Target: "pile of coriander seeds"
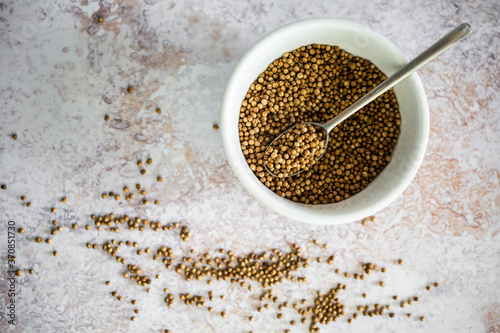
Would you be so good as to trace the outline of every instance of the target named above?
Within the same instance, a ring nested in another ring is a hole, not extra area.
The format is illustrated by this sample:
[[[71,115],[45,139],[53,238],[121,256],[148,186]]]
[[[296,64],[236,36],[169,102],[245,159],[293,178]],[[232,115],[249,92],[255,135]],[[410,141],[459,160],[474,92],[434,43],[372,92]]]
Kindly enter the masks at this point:
[[[301,47],[285,54],[271,63],[265,71],[252,83],[241,105],[239,122],[238,126],[241,149],[250,168],[263,184],[278,195],[296,202],[311,204],[324,204],[342,201],[364,189],[384,168],[390,162],[392,152],[398,138],[401,121],[396,97],[392,89],[385,93],[339,125],[330,134],[329,143],[325,155],[309,170],[288,178],[273,177],[264,169],[263,160],[265,149],[277,136],[294,125],[306,122],[326,123],[387,78],[374,64],[367,60],[353,55],[335,46],[313,44]]]

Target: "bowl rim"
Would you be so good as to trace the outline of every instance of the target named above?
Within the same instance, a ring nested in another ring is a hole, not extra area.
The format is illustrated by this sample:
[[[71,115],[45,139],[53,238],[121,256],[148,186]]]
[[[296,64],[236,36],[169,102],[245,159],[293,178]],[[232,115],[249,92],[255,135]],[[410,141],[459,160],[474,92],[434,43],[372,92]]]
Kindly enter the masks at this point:
[[[291,212],[283,207],[274,205],[260,196],[261,190],[256,188],[255,183],[238,171],[241,167],[238,163],[234,163],[235,157],[229,143],[231,130],[230,115],[233,111],[229,106],[236,83],[245,71],[246,66],[267,43],[283,34],[289,34],[292,29],[304,29],[316,25],[333,25],[358,31],[362,31],[371,37],[376,37],[378,43],[380,43],[392,53],[395,62],[402,66],[408,62],[402,51],[394,44],[385,37],[363,25],[346,20],[323,18],[301,20],[287,24],[267,34],[254,44],[241,58],[234,69],[226,86],[221,106],[221,134],[225,153],[232,170],[244,187],[260,202],[275,212],[288,218],[310,224],[321,225],[331,225],[352,222],[373,214],[389,205],[393,201],[406,189],[415,176],[423,160],[428,141],[429,129],[429,115],[426,94],[417,72],[404,80],[411,81],[421,112],[421,126],[419,147],[422,151],[415,161],[409,166],[405,176],[401,179],[396,188],[386,195],[381,196],[374,205],[370,205],[356,214],[347,214],[339,218],[333,214],[329,216],[317,214],[305,208],[303,212]],[[273,193],[277,199],[285,200],[291,203],[307,206],[318,206],[296,203],[280,197]],[[337,203],[323,205],[336,205]],[[266,187],[266,191],[272,192]]]

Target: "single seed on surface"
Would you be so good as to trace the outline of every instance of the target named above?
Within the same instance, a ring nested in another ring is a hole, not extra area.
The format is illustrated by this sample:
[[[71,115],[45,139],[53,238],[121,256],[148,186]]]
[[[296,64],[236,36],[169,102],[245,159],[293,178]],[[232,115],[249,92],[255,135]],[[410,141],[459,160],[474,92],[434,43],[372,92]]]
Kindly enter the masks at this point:
[[[162,182],[162,177],[160,176],[158,176],[157,179],[158,182]]]
[[[425,319],[424,316],[422,316],[419,318],[422,323]]]
[[[419,298],[415,296],[413,299],[415,302],[419,301]]]
[[[426,289],[430,291],[432,288],[431,286],[426,286]]]
[[[410,318],[413,316],[411,315],[413,314],[409,313],[406,315]]]
[[[434,287],[437,287],[435,288],[439,287],[439,283],[435,282],[437,283],[434,283]]]
[[[56,256],[58,255],[58,252],[57,251],[53,251],[53,255]]]
[[[148,164],[152,164],[153,160],[150,158],[148,158],[146,162]]]
[[[29,274],[34,274],[34,270],[32,269],[30,269],[29,272]]]
[[[21,276],[22,275],[22,271],[18,270],[15,272],[16,276]]]
[[[40,243],[42,240],[42,238],[40,237],[36,237],[35,240],[35,242]]]
[[[400,304],[400,307],[403,308],[407,305],[406,304],[403,300]]]
[[[145,169],[141,169],[140,173],[142,174],[140,175],[145,175],[146,174],[146,170]]]
[[[114,197],[116,201],[117,199],[117,201],[121,199],[119,198],[121,198],[119,194],[116,194]]]
[[[213,127],[214,130],[218,130],[219,129],[219,125],[218,124],[214,124]]]
[[[156,108],[156,113],[161,114],[161,109],[160,108]]]
[[[26,201],[27,197],[26,199],[26,196],[21,196],[21,200],[24,201]]]
[[[382,269],[381,267],[381,272],[385,273],[387,270],[384,266]]]
[[[131,321],[135,321],[137,319],[135,317],[131,317]]]
[[[4,184],[2,184],[1,187],[1,189],[6,190],[7,188],[8,187]]]
[[[133,93],[134,89],[133,86],[128,86],[127,89],[128,94],[129,93]]]
[[[222,313],[221,311],[221,315],[224,319],[225,318],[227,317],[227,313],[223,311]]]
[[[106,281],[105,284],[109,286],[110,285],[110,281]]]
[[[31,207],[31,202],[29,202],[25,205],[28,207]]]
[[[51,240],[52,239],[48,238],[44,241],[48,244],[51,244]]]
[[[23,228],[19,228],[18,231],[21,235],[22,234],[24,233],[24,229]]]
[[[363,298],[366,298],[367,296],[366,292],[365,294],[364,292],[362,295]]]
[[[18,137],[17,134],[13,134],[12,137],[14,140],[17,140]]]
[[[389,313],[389,317],[392,318],[396,315],[393,313]]]
[[[394,300],[398,300],[398,296],[396,295],[394,295],[393,298]]]
[[[105,121],[109,121],[110,118],[109,115],[105,115],[104,118]]]
[[[379,284],[381,287],[385,287],[385,282],[384,281],[380,281]]]
[[[404,264],[403,263],[403,260],[402,259],[398,259],[397,263],[400,265]]]
[[[62,203],[66,203],[67,202],[67,198],[66,197],[62,197],[61,200]]]

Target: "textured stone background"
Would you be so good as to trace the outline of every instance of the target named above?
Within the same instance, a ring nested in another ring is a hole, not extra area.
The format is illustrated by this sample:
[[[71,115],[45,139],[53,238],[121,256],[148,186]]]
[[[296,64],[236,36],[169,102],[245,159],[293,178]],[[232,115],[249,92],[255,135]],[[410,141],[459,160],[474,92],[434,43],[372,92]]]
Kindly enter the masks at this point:
[[[313,299],[316,290],[326,291],[338,282],[349,284],[341,297],[350,315],[357,304],[392,304],[396,317],[363,317],[350,325],[343,319],[322,328],[322,332],[500,332],[500,205],[499,176],[500,88],[499,67],[500,5],[495,0],[483,1],[230,1],[132,0],[91,2],[54,0],[50,1],[0,1],[0,182],[8,185],[8,191],[0,191],[0,268],[0,331],[27,332],[161,332],[164,328],[176,332],[283,332],[287,327],[294,332],[307,332],[307,325],[287,325],[297,314],[291,310],[284,310],[285,320],[277,320],[275,306],[261,313],[255,311],[261,291],[255,284],[254,293],[226,282],[204,283],[183,281],[175,272],[165,270],[162,265],[122,250],[129,263],[140,263],[148,274],[161,273],[160,279],[153,281],[150,294],[122,277],[123,267],[99,250],[88,250],[84,243],[134,239],[142,248],[168,244],[176,249],[177,259],[191,247],[198,253],[222,247],[239,254],[275,248],[283,250],[296,241],[311,258],[335,253],[335,264],[313,263],[300,273],[308,277],[308,283],[285,283],[274,288],[282,300]],[[342,18],[366,25],[389,38],[410,58],[461,22],[470,22],[475,32],[419,72],[427,94],[431,116],[431,131],[426,157],[414,181],[396,201],[376,215],[377,220],[363,227],[360,222],[330,227],[309,226],[283,218],[261,205],[239,184],[227,163],[218,132],[211,128],[219,119],[220,102],[231,71],[248,48],[267,33],[289,22],[316,17]],[[83,226],[91,222],[88,214],[111,213],[137,215],[164,222],[182,221],[193,233],[188,243],[183,243],[176,233],[84,231]],[[16,234],[16,268],[36,270],[16,279],[16,327],[7,324],[7,223],[10,219],[27,231],[22,235]],[[213,301],[215,312],[228,311],[227,319],[201,308],[187,307],[178,300],[171,310],[164,305],[162,290],[166,286],[174,293],[225,294],[227,299]],[[140,182],[147,188],[149,200],[159,199],[159,206],[100,199],[100,193]],[[335,268],[355,273],[366,260],[388,268],[386,275],[377,274],[362,282],[333,273]],[[53,237],[52,245],[34,243],[34,237],[48,234],[53,215],[66,230]],[[422,301],[402,310],[389,297],[395,293],[403,297],[418,295]],[[140,175],[135,161],[151,157],[154,161],[145,177]],[[135,297],[141,312],[136,322],[130,322]],[[428,293],[423,286],[437,280],[441,286]],[[313,238],[330,245],[328,251],[312,244]],[[25,194],[33,205],[28,209],[18,197]],[[120,302],[109,295],[115,289],[126,299]],[[381,277],[388,283],[386,288],[375,287]],[[72,222],[80,224],[78,231],[68,231]],[[127,85],[135,86],[134,94],[126,94]],[[62,195],[69,197],[66,205],[57,201]],[[163,183],[155,183],[157,173],[163,176]],[[406,260],[403,266],[393,264],[399,258]],[[56,214],[49,213],[52,206],[59,208]],[[17,142],[10,138],[12,133],[18,133]],[[111,116],[109,123],[103,120],[105,113]],[[156,115],[157,105],[164,111]],[[426,316],[424,324],[416,318]],[[366,301],[359,295],[368,292]],[[97,16],[106,18],[97,24]]]

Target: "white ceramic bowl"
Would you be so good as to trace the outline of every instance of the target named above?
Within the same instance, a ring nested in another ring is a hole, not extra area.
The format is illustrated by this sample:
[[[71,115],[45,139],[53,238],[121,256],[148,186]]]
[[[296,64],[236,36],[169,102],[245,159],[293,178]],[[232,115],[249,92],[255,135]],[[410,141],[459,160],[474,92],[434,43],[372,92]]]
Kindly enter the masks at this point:
[[[399,105],[402,123],[400,127],[401,133],[392,155],[392,160],[379,175],[365,189],[346,200],[336,203],[321,205],[315,205],[296,203],[278,196],[263,185],[249,168],[240,147],[238,132],[238,122],[241,103],[250,85],[269,64],[284,53],[311,43],[335,45],[355,55],[368,59],[387,75],[391,75],[407,63],[406,57],[395,45],[379,34],[361,25],[347,21],[330,19],[311,19],[290,24],[272,32],[255,44],[242,58],[236,67],[227,85],[222,104],[221,119],[221,128],[224,147],[229,162],[234,172],[243,185],[255,198],[274,211],[291,219],[313,224],[330,225],[351,222],[372,215],[385,207],[398,197],[409,184],[415,175],[424,156],[428,138],[429,126],[429,118],[427,101],[423,87],[417,74],[413,74],[397,85],[394,89]]]

